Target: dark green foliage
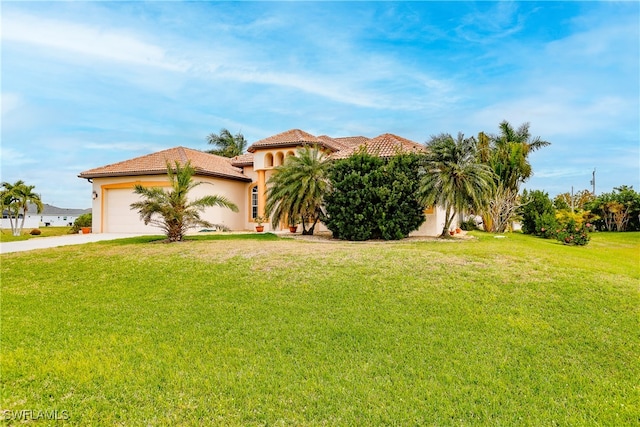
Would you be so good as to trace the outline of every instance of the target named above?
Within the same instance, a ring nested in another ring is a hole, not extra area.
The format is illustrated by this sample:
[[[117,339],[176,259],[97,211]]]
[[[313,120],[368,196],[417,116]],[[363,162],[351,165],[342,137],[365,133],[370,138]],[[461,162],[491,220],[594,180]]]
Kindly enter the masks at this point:
[[[403,154],[392,157],[389,161],[364,153],[358,153],[346,159],[337,161],[333,166],[330,173],[332,190],[325,198],[326,217],[325,223],[336,238],[359,241],[373,239],[396,240],[406,237],[410,232],[417,229],[425,221],[423,205],[419,202],[417,196],[419,181],[420,158],[414,154]]]
[[[526,234],[533,234],[546,237],[548,231],[557,227],[557,223],[555,220],[555,209],[553,203],[546,192],[539,190],[528,191],[524,189],[521,199],[521,205],[519,212],[522,218],[522,231]]]
[[[213,145],[217,148],[206,152],[214,154],[226,157],[233,157],[241,155],[247,147],[247,141],[240,131],[236,135],[232,135],[229,130],[222,128],[219,134],[212,133],[207,136],[207,143]]]
[[[80,215],[75,221],[70,231],[70,233],[74,234],[79,232],[82,227],[92,227],[92,214],[90,213]]]
[[[558,221],[554,213],[550,212],[545,212],[535,219],[535,229],[534,234],[541,237],[551,239],[556,238],[559,225]]]
[[[471,218],[469,219],[460,223],[460,228],[461,230],[470,231],[476,230],[478,229],[475,218]]]

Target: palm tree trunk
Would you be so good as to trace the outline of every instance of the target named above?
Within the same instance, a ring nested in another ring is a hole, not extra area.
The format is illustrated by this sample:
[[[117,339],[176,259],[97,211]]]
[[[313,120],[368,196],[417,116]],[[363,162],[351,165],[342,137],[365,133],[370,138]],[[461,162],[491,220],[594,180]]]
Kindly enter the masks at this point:
[[[14,233],[16,233],[16,228],[14,227],[13,218],[11,211],[9,209],[8,214],[8,216],[13,237],[14,236],[18,236]],[[17,226],[17,221],[18,219],[16,217],[16,224]]]
[[[440,236],[441,237],[445,238],[449,236],[449,229],[455,215],[455,211],[452,215],[451,208],[451,206],[447,206],[446,212],[445,215],[445,223],[442,232]]]
[[[26,217],[27,210],[25,208],[23,211],[23,217],[21,223],[20,228],[15,231],[18,233],[13,235],[18,236],[19,236],[23,230]],[[17,219],[16,221],[16,227],[17,225]]]

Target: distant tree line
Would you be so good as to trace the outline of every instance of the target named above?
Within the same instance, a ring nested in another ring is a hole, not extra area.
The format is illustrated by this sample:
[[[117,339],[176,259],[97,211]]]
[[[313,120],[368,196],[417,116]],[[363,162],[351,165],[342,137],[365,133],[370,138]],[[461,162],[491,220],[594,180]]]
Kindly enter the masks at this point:
[[[539,190],[529,191],[525,190],[522,195],[521,202],[522,206],[519,212],[522,219],[522,229],[524,233],[537,235],[543,237],[553,237],[554,233],[564,228],[569,224],[579,227],[585,226],[588,230],[611,231],[640,231],[640,193],[636,192],[632,186],[623,185],[615,188],[612,192],[604,193],[597,196],[585,189],[574,194],[567,193],[559,194],[552,201],[546,192]]]

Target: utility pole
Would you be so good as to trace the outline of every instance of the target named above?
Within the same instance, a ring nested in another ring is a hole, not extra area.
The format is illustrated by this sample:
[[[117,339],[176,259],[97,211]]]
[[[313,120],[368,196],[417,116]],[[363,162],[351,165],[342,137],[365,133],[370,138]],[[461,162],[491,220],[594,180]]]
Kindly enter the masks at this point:
[[[571,204],[571,212],[574,213],[574,188],[575,187],[571,186],[571,198],[570,196]]]
[[[590,183],[592,186],[592,193],[595,198],[595,191],[596,179],[595,177],[596,171],[595,167],[592,173],[592,179],[590,182]]]

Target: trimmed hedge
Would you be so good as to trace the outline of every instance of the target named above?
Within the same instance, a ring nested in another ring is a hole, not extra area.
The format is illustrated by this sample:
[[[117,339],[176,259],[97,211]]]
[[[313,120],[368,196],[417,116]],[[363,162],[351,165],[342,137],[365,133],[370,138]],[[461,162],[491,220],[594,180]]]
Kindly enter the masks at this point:
[[[419,182],[420,158],[413,154],[404,154],[395,156],[387,160],[361,152],[336,162],[330,171],[331,191],[325,198],[326,217],[324,222],[336,238],[359,241],[374,239],[395,240],[403,238],[416,229],[425,221],[424,207],[417,198]]]

